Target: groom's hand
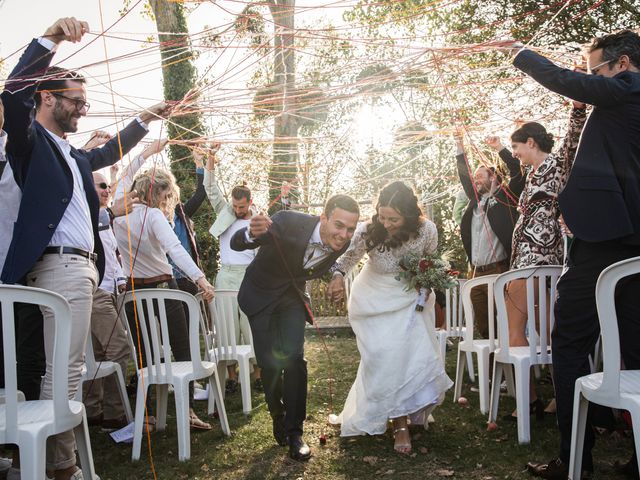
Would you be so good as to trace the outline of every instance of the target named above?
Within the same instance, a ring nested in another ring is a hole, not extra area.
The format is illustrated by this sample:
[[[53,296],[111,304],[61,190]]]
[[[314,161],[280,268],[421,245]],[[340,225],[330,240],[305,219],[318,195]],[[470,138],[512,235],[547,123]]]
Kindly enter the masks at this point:
[[[259,237],[266,233],[269,229],[273,221],[266,215],[261,212],[257,215],[253,216],[250,221],[249,230],[250,237],[255,238]]]

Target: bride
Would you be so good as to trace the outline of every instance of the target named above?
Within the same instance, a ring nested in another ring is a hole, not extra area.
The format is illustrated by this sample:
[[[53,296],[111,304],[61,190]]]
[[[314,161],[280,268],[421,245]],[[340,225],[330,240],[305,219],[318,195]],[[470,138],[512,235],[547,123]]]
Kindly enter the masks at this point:
[[[360,224],[354,235],[351,248],[338,261],[337,268],[341,273],[350,271],[367,252],[368,258],[362,270],[354,280],[348,306],[349,320],[355,334],[361,358],[356,378],[340,415],[331,419],[333,423],[341,423],[341,436],[370,435],[384,434],[390,418],[393,424],[394,450],[405,455],[411,452],[411,438],[408,428],[408,422],[426,424],[428,415],[444,398],[444,392],[453,384],[445,372],[436,343],[433,313],[434,295],[430,294],[424,311],[416,312],[418,293],[396,278],[401,269],[399,262],[402,256],[411,253],[430,254],[435,252],[437,244],[437,231],[434,223],[423,217],[414,192],[402,182],[392,182],[380,192],[375,214],[371,221]],[[343,274],[336,274],[328,287],[328,293],[334,301],[342,298],[344,290]]]

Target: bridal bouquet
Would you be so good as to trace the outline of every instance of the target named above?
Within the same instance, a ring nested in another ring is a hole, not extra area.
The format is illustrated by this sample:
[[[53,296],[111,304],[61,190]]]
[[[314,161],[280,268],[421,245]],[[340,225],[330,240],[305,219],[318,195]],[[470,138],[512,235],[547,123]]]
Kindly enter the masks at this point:
[[[436,255],[428,255],[422,256],[415,254],[408,254],[401,258],[399,264],[402,270],[395,278],[400,281],[407,281],[407,290],[418,289],[420,294],[416,308],[417,311],[422,311],[427,297],[430,291],[437,290],[442,291],[455,286],[459,272],[452,270],[449,262]]]

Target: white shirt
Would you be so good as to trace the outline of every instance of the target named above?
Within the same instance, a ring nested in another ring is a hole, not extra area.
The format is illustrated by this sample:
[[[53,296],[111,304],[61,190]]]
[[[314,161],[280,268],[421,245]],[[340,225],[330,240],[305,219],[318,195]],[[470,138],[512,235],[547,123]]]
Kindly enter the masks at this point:
[[[112,229],[111,229],[109,216],[105,209],[101,209],[99,215],[99,234],[103,246],[105,258],[105,267],[103,279],[99,287],[103,290],[109,293],[114,293],[116,285],[121,285],[126,283],[120,263],[117,256],[117,251],[118,245]]]
[[[250,219],[237,219],[219,237],[220,255],[221,264],[226,265],[247,265],[252,262],[256,255],[258,249],[252,250],[236,251],[231,249],[230,242],[233,235],[239,230],[243,228],[248,228],[250,223]]]
[[[0,130],[0,162],[6,162],[4,170],[0,179],[0,271],[2,270],[10,244],[12,239],[14,224],[17,219],[22,195],[21,191],[15,181],[11,167],[5,156],[5,147],[7,136],[6,132]]]
[[[68,141],[47,130],[47,131],[57,143],[72,173],[73,181],[73,188],[72,197],[49,243],[49,246],[63,246],[79,248],[89,252],[93,251],[94,247],[93,227],[91,220],[91,215],[81,174],[76,161],[71,155],[71,147]]]
[[[167,254],[184,275],[195,281],[205,275],[194,262],[189,254],[183,247],[164,214],[158,208],[149,208],[144,205],[134,205],[128,216],[117,217],[114,221],[114,232],[120,251],[125,275],[137,278],[150,278],[165,274],[172,275],[173,271],[167,259]],[[133,257],[138,250],[134,265],[133,272],[131,272],[130,252]],[[129,246],[129,230],[132,244]]]
[[[320,234],[320,222],[318,222],[311,236],[305,251],[303,262],[303,268],[308,269],[314,267],[323,261],[334,252],[332,248],[323,244]]]
[[[507,254],[505,249],[492,229],[487,215],[487,211],[491,204],[498,201],[492,196],[485,195],[480,200],[473,210],[471,224],[471,238],[472,242],[471,249],[471,262],[473,266],[485,266],[503,260],[507,258]]]

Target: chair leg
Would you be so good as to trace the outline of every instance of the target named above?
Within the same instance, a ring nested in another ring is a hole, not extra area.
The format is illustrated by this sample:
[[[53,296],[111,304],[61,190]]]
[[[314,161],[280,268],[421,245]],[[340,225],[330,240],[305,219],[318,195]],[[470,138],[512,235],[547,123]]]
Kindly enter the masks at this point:
[[[519,444],[526,444],[530,443],[530,422],[529,407],[530,373],[531,367],[529,363],[516,363],[514,366],[516,382],[516,401],[518,438]]]
[[[494,366],[491,387],[491,392],[489,410],[489,415],[488,422],[495,422],[497,417],[497,413],[500,393],[500,385],[502,378],[503,369],[503,365],[501,362],[497,362],[494,356]]]
[[[248,357],[243,358],[238,361],[241,386],[242,402],[243,410],[243,414],[248,415],[250,414],[252,409],[251,400],[250,366]]]
[[[143,430],[143,426],[145,422],[146,393],[149,387],[147,384],[143,385],[142,379],[138,375],[138,383],[136,399],[136,405],[134,423],[134,434],[132,450],[132,461],[136,461],[140,459]]]
[[[123,373],[121,368],[119,364],[114,363],[115,369],[115,373],[121,399],[125,412],[126,417],[128,422],[133,421],[133,417],[131,407],[128,396],[126,390],[126,385]]]
[[[462,378],[464,374],[466,360],[467,358],[465,354],[461,349],[459,344],[458,346],[456,368],[456,373],[453,400],[455,404],[461,396],[462,388]]]
[[[509,363],[504,370],[504,376],[507,386],[507,392],[509,396],[515,398],[516,394],[514,375],[512,366]]]
[[[166,425],[168,402],[168,395],[169,385],[165,384],[157,384],[156,387],[156,431],[163,431],[166,429]]]
[[[90,479],[92,480],[96,478],[89,433],[86,412],[83,408],[82,417],[82,422],[74,428],[74,433],[82,472],[84,479]]]
[[[214,371],[214,375],[209,378],[210,392],[214,397],[215,403],[217,406],[218,413],[222,431],[225,435],[230,436],[231,433],[226,412],[226,409],[224,404],[223,393],[221,389],[217,371]]]
[[[190,457],[190,431],[189,408],[189,395],[188,382],[184,383],[178,383],[174,385],[174,394],[176,409],[176,415],[178,439],[178,453],[179,461],[187,461]]]
[[[41,431],[35,438],[30,436],[23,439],[26,440],[19,445],[20,469],[21,478],[26,479],[42,479],[46,478],[46,442],[47,438]]]
[[[640,441],[637,439],[640,439],[640,405],[636,403],[627,407],[627,409],[631,416],[633,428],[633,433],[635,441],[635,452],[637,459],[639,472],[640,470]]]
[[[467,361],[468,374],[470,382],[475,382],[475,376],[472,352],[468,352],[466,353]]]
[[[575,389],[571,439],[569,470],[569,478],[574,479],[580,479],[582,467],[582,460],[584,444],[584,439],[586,427],[588,408],[589,403],[582,394],[581,389],[580,380],[577,380]]]
[[[489,386],[489,354],[488,350],[483,350],[478,352],[477,356],[478,358],[478,381],[480,405],[481,414],[485,415],[488,414],[490,389]]]

